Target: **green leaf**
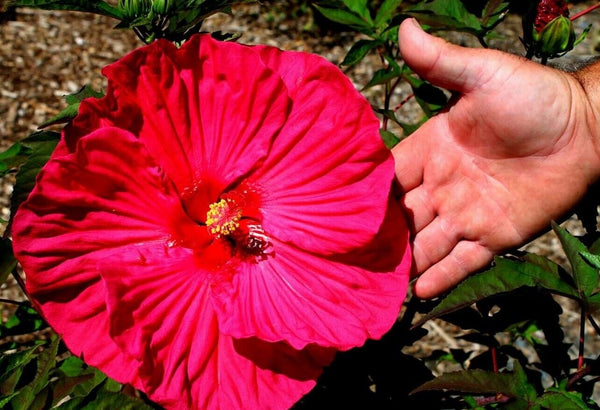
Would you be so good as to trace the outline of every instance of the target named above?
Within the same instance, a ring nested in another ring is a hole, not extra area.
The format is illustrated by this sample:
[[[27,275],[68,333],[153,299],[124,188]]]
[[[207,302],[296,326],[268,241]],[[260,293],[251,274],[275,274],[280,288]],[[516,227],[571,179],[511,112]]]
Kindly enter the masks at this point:
[[[101,0],[14,0],[9,4],[19,7],[26,7],[43,9],[48,10],[65,10],[87,12],[103,15],[121,20],[124,17],[119,9],[112,6],[106,2]]]
[[[576,299],[579,297],[577,291],[563,281],[539,266],[530,263],[503,258],[496,258],[494,267],[484,272],[472,276],[463,281],[453,290],[433,309],[418,322],[415,327],[430,319],[450,313],[493,295],[512,291],[521,287],[539,287],[544,288],[552,292]]]
[[[36,399],[36,396],[48,385],[50,372],[55,366],[59,342],[59,338],[55,337],[51,344],[47,347],[37,356],[36,364],[37,366],[35,375],[32,381],[19,390],[18,394],[10,401],[13,408],[20,408],[24,409],[29,408]]]
[[[368,6],[368,0],[342,0],[348,9],[358,15],[370,25],[374,24],[373,23]]]
[[[85,396],[75,395],[69,400],[57,407],[57,409],[64,410],[85,410],[108,409],[131,410],[152,410],[152,408],[140,399],[123,393],[123,386],[112,380],[106,378]]]
[[[126,410],[152,410],[152,408],[141,400],[137,398],[120,393],[107,392],[102,391],[97,394],[96,399],[81,408],[81,410],[113,409]]]
[[[553,230],[557,235],[562,245],[564,251],[571,265],[573,277],[581,298],[589,297],[598,288],[599,280],[598,270],[589,265],[582,257],[581,252],[588,252],[587,247],[581,242],[556,223],[552,223]]]
[[[395,12],[401,4],[403,0],[385,0],[381,5],[377,12],[374,22],[375,26],[379,29],[383,29],[393,16]]]
[[[25,303],[19,305],[14,314],[4,323],[0,324],[0,338],[11,336],[23,335],[37,331],[48,326],[36,310],[31,307],[26,301]]]
[[[427,116],[430,117],[445,107],[447,103],[447,98],[443,91],[418,77],[413,76],[407,66],[403,66],[403,71],[404,75],[403,77],[410,85],[415,96],[416,100]]]
[[[316,9],[327,18],[332,21],[341,24],[349,26],[363,33],[368,34],[372,34],[373,32],[372,25],[367,23],[360,17],[353,13],[343,10],[323,7],[315,5]]]
[[[490,0],[487,4],[482,14],[482,24],[487,27],[492,27],[496,25],[501,21],[502,21],[507,14],[509,10],[510,2],[504,2],[501,0]]]
[[[496,373],[479,369],[462,371],[447,373],[425,383],[410,393],[413,394],[419,392],[434,390],[446,390],[465,393],[484,394],[495,394],[500,393],[513,398],[522,400],[529,403],[536,399],[536,393],[535,389],[528,381],[526,375],[518,361],[514,361],[514,369],[512,373]]]
[[[573,47],[577,46],[580,43],[585,39],[590,30],[592,26],[591,24],[587,26],[582,32],[575,40],[573,44]]]
[[[405,11],[409,14],[417,17],[422,24],[426,24],[432,27],[448,30],[457,30],[470,32],[479,35],[482,31],[482,26],[478,18],[473,14],[468,11],[460,0],[435,0],[431,1],[423,1]]]
[[[547,272],[554,275],[556,278],[561,279],[560,272],[560,266],[556,263],[545,257],[537,254],[531,253],[527,253],[523,258],[525,261],[538,266],[543,269]]]
[[[0,177],[4,176],[10,171],[15,168],[21,165],[25,161],[27,157],[26,148],[21,144],[17,142],[10,147],[5,151],[0,154]]]
[[[0,358],[0,396],[7,396],[11,395],[15,392],[15,388],[20,378],[25,366],[35,358],[34,354],[37,347],[32,347],[32,348],[19,352],[8,354],[3,354]]]
[[[11,218],[14,216],[18,207],[27,197],[34,187],[37,174],[46,163],[54,150],[60,138],[60,134],[55,132],[47,131],[41,131],[33,134],[22,141],[20,143],[29,149],[30,153],[25,163],[22,164],[16,176],[16,180],[11,199]]]
[[[52,392],[52,399],[53,397],[52,405],[55,406],[61,401],[72,393],[77,386],[90,380],[94,378],[94,374],[88,373],[90,374],[83,374],[75,376],[64,376],[60,377],[57,381],[53,383],[51,388]]]
[[[600,269],[600,255],[595,254],[588,252],[580,252],[581,255],[589,264],[597,269]]]
[[[586,305],[587,303],[587,312],[591,314],[597,314],[600,310],[600,293],[597,293],[587,298]]]
[[[550,409],[589,410],[590,408],[583,400],[581,393],[557,389],[558,388],[549,388],[535,403],[535,405],[544,408]]]
[[[13,253],[11,241],[7,238],[0,238],[0,284],[4,283],[7,279],[10,274],[16,266],[17,262],[15,258]]]
[[[597,240],[592,243],[593,244],[589,246],[589,252],[594,253],[592,254],[600,255],[600,238],[597,239]]]
[[[341,64],[341,65],[346,66],[351,66],[356,64],[362,60],[368,53],[370,51],[383,43],[382,41],[378,40],[363,40],[356,41],[348,52]]]
[[[363,91],[374,86],[386,83],[400,76],[400,72],[394,67],[390,65],[386,68],[377,70],[374,74],[370,81],[363,87],[362,91]]]
[[[86,85],[76,93],[64,96],[68,106],[57,115],[41,124],[41,128],[56,124],[67,123],[76,117],[81,101],[87,98],[100,98],[105,94],[93,90],[90,86]]]
[[[387,148],[391,149],[392,148],[398,143],[400,142],[400,138],[397,137],[393,132],[386,130],[381,129],[380,131],[380,135],[383,141]]]

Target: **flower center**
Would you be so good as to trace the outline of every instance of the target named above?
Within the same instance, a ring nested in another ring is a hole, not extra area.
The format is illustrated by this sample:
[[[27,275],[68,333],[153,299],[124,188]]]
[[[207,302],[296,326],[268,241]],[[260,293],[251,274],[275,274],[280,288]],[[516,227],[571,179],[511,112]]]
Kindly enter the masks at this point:
[[[242,216],[242,208],[238,205],[236,201],[231,198],[224,198],[217,202],[210,205],[206,218],[206,225],[209,232],[217,237],[230,235],[232,233],[239,227],[239,221]]]
[[[248,258],[256,261],[265,259],[270,253],[268,251],[271,246],[270,239],[263,229],[260,220],[262,219],[257,206],[258,202],[258,196],[256,191],[246,186],[239,190],[230,191],[222,195],[219,201],[210,204],[206,217],[205,223],[208,231],[215,239],[224,239],[231,244],[241,257]]]

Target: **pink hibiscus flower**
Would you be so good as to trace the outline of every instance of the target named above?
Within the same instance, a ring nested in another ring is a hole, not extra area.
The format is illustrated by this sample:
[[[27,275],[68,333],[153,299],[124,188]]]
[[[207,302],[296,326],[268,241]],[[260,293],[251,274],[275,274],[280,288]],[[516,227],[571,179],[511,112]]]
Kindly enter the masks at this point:
[[[401,210],[390,197],[394,161],[379,139],[378,122],[367,103],[338,69],[315,55],[219,42],[199,34],[179,48],[164,40],[139,49],[103,70],[109,81],[105,98],[84,100],[76,120],[64,130],[61,142],[38,178],[36,187],[15,215],[13,233],[15,253],[26,271],[28,295],[73,352],[120,382],[130,383],[167,408],[288,408],[311,388],[336,351],[362,345],[367,338],[379,338],[393,325],[405,295],[410,264],[408,233]]]

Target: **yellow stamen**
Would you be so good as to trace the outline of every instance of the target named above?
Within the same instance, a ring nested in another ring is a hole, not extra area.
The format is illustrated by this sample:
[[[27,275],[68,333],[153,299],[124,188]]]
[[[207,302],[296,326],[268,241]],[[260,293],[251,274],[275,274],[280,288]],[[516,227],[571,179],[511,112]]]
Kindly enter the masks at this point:
[[[239,221],[242,215],[242,210],[233,199],[227,198],[219,201],[210,205],[207,214],[206,221],[206,225],[210,233],[218,237],[228,235],[235,231],[239,226]]]

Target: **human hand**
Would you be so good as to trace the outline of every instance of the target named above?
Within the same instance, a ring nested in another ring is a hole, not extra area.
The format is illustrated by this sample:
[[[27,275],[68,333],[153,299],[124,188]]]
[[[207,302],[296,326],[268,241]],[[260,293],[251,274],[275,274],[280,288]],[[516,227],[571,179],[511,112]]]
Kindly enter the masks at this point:
[[[500,51],[464,48],[449,44],[422,31],[414,19],[403,21],[399,33],[400,50],[405,62],[417,73],[434,84],[457,93],[451,105],[394,148],[397,179],[404,195],[401,199],[412,223],[415,274],[421,275],[415,284],[414,293],[421,298],[433,297],[455,285],[469,274],[489,263],[494,254],[522,244],[572,208],[585,193],[589,185],[600,177],[600,114],[587,93],[596,87],[583,87],[578,77]]]

